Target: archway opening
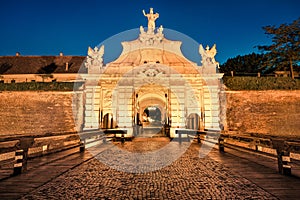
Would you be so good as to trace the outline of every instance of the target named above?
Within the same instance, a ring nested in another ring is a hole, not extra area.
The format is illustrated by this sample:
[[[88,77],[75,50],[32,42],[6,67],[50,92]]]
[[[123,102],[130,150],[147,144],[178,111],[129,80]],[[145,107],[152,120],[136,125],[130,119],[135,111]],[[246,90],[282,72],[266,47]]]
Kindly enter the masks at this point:
[[[142,117],[143,121],[146,124],[144,125],[157,126],[161,126],[162,124],[162,113],[159,107],[155,106],[149,106],[144,109]]]
[[[102,127],[104,129],[110,129],[114,128],[114,124],[112,114],[110,113],[106,113],[103,118],[103,122]]]
[[[191,113],[186,120],[186,128],[189,129],[196,130],[200,130],[201,126],[201,120],[200,116],[196,113]]]

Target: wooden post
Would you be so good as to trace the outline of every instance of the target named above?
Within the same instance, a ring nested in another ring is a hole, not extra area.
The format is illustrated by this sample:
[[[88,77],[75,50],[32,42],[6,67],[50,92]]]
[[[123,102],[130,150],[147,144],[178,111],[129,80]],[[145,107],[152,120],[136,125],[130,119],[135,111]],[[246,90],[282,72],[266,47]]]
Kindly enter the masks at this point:
[[[165,136],[170,137],[170,128],[168,124],[165,128]]]
[[[125,141],[124,133],[122,133],[121,138],[121,142],[122,144],[126,142]]]
[[[197,132],[197,141],[199,145],[201,142],[200,134],[201,133]]]
[[[81,140],[80,147],[80,152],[84,152],[85,150],[85,142],[86,144],[85,140],[85,138],[82,142]]]
[[[287,175],[291,175],[290,157],[290,152],[286,151],[277,151],[278,157],[278,169],[280,174]]]
[[[225,152],[224,149],[224,138],[220,137],[218,141],[219,145],[219,151],[221,152]]]
[[[234,72],[232,70],[231,72],[231,76],[233,77],[234,76]]]
[[[21,150],[16,150],[15,153],[15,159],[16,163],[14,164],[14,168],[13,175],[17,175],[22,173],[23,171],[24,154],[24,150],[20,149]]]
[[[186,135],[186,138],[187,142],[190,142],[190,137],[188,136],[190,136],[188,132]]]
[[[179,142],[180,145],[182,143],[182,139],[181,132],[177,130],[177,131]]]
[[[293,63],[291,57],[289,61],[291,62],[289,62],[290,64],[290,69],[291,77],[294,81],[294,76]]]

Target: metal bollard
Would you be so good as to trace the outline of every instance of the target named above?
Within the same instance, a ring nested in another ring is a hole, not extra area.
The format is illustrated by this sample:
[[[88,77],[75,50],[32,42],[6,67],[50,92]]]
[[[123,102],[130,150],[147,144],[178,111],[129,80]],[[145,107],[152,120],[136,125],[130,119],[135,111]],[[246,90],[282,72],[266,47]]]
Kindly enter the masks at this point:
[[[219,151],[221,152],[225,152],[224,149],[224,138],[222,138],[220,137],[218,142],[219,144]]]
[[[284,151],[283,151],[279,153],[278,158],[278,165],[279,173],[280,173],[284,175],[291,175],[291,168],[290,161],[291,163],[290,156],[290,152]]]
[[[85,150],[85,140],[83,141],[81,141],[80,146],[80,152],[84,152]]]
[[[23,164],[24,154],[24,150],[20,149],[22,150],[16,150],[15,155],[15,159],[16,163],[14,164],[14,168],[13,175],[17,175],[22,173],[23,169]]]

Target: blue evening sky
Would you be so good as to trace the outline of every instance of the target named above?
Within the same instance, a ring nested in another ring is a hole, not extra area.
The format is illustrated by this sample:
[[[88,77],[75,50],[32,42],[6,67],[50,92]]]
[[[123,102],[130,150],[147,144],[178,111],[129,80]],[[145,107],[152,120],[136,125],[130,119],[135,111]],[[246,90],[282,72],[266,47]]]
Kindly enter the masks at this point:
[[[264,33],[261,26],[272,25],[279,25],[283,23],[290,23],[300,16],[300,0],[209,0],[205,1],[199,0],[110,0],[104,1],[94,0],[4,0],[1,1],[0,24],[1,29],[0,34],[0,55],[14,55],[19,52],[23,55],[58,55],[60,51],[67,55],[86,55],[88,46],[96,46],[105,40],[121,32],[132,29],[139,28],[140,25],[147,26],[147,20],[142,13],[143,8],[148,14],[150,6],[154,8],[154,12],[158,12],[160,16],[156,21],[157,26],[162,25],[167,29],[175,30],[191,38],[203,46],[217,44],[218,53],[215,59],[223,64],[228,58],[259,51],[253,46],[259,45],[270,44],[271,40]],[[105,48],[106,52],[115,50],[109,48],[106,43]],[[199,52],[196,46],[195,52]],[[116,48],[115,52],[120,53]]]

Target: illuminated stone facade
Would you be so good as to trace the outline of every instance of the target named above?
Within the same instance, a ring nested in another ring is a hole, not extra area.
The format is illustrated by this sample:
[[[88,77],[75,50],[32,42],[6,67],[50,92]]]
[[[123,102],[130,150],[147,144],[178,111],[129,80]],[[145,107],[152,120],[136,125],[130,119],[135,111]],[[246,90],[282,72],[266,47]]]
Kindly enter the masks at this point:
[[[158,109],[160,116],[156,117],[156,125],[166,126],[170,127],[170,137],[177,137],[175,133],[177,129],[201,130],[205,129],[220,130],[220,102],[219,98],[220,88],[220,80],[223,74],[217,73],[218,64],[214,59],[216,52],[215,48],[203,50],[202,44],[199,52],[205,60],[200,66],[184,57],[181,51],[181,41],[176,41],[168,40],[164,35],[162,25],[158,29],[145,31],[141,26],[139,37],[135,40],[122,42],[123,50],[121,54],[116,60],[105,65],[102,58],[104,51],[104,46],[93,49],[89,48],[88,55],[85,65],[88,69],[88,75],[82,75],[85,80],[84,99],[85,108],[84,115],[84,129],[108,129],[115,128],[127,130],[127,138],[135,135],[135,129],[145,121],[145,110],[150,109]]]

